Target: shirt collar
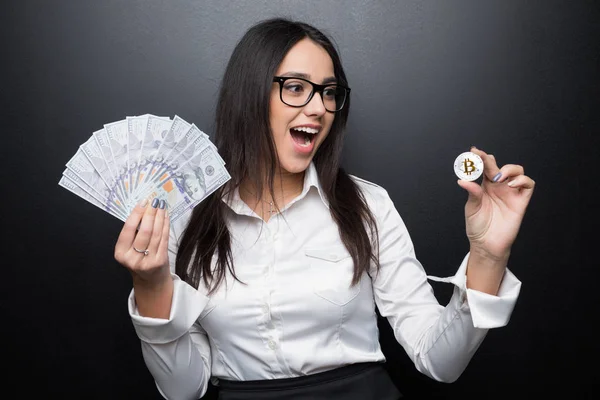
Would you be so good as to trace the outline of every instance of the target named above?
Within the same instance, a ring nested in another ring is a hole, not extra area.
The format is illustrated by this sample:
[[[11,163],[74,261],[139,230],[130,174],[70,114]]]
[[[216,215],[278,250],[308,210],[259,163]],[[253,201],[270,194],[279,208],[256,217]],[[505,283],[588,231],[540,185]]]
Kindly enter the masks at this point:
[[[305,173],[303,187],[303,189],[301,193],[293,202],[299,201],[305,197],[313,187],[316,189],[324,205],[329,209],[329,203],[324,193],[319,181],[318,174],[313,162],[311,162]],[[227,195],[222,196],[222,201],[226,203],[235,213],[242,215],[252,215],[252,212],[246,203],[241,198],[239,194],[239,186],[234,188],[233,196],[230,201]]]
[[[305,173],[303,190],[300,198],[304,197],[313,186],[317,191],[322,201],[327,208],[329,208],[329,203],[323,190],[321,186],[316,168],[312,160]]]

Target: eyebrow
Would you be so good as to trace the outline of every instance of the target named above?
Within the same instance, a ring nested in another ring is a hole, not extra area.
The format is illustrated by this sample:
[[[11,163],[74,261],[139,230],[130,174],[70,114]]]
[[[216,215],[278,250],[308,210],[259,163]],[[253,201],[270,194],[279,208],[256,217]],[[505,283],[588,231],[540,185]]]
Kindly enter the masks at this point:
[[[295,77],[310,80],[310,75],[304,73],[291,71],[281,75],[281,76],[290,77]],[[325,78],[322,82],[322,84],[337,83],[337,79],[333,76]]]

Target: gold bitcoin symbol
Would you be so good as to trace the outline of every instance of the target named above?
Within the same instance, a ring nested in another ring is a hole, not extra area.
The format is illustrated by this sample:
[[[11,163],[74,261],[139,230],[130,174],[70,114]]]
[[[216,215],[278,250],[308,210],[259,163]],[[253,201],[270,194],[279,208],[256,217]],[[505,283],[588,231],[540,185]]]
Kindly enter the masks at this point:
[[[463,165],[464,169],[463,172],[467,175],[472,175],[470,174],[476,170],[476,169],[474,166],[474,162],[467,158],[463,161]]]

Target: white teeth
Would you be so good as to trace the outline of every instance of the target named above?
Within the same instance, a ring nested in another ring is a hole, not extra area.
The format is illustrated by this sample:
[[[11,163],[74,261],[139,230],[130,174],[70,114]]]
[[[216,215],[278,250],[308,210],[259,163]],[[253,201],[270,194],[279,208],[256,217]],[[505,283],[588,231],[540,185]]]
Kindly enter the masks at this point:
[[[310,127],[299,127],[295,128],[292,129],[299,131],[300,131],[311,134],[316,134],[318,133],[318,129],[308,128]]]

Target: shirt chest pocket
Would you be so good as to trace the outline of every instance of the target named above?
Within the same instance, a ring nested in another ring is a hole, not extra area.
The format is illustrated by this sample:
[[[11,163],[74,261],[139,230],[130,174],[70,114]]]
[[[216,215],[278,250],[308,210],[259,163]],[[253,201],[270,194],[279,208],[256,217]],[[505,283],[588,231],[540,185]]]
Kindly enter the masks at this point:
[[[360,285],[350,286],[354,271],[354,263],[347,249],[342,245],[337,245],[320,248],[305,248],[305,254],[310,263],[310,276],[313,292],[320,297],[338,306],[344,306],[354,299],[360,293]]]

